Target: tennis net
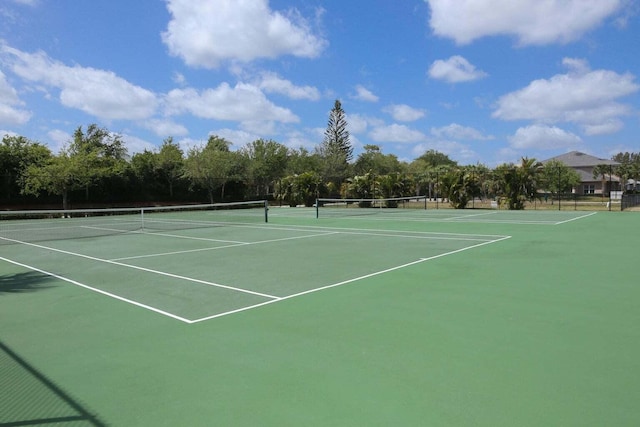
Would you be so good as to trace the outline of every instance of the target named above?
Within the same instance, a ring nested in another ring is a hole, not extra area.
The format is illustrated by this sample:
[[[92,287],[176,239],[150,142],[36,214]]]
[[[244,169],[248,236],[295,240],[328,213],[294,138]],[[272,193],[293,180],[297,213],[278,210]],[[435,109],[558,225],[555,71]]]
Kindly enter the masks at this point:
[[[409,209],[416,210],[427,210],[427,196],[412,196],[410,197],[388,198],[366,198],[358,199],[318,198],[316,201],[316,217],[331,217],[355,215],[364,215],[377,214],[383,212],[405,212]]]
[[[0,211],[0,244],[86,238],[128,233],[146,233],[239,224],[263,223],[268,221],[268,203],[264,201],[241,202],[193,205],[129,208],[98,209],[47,210],[11,211]]]

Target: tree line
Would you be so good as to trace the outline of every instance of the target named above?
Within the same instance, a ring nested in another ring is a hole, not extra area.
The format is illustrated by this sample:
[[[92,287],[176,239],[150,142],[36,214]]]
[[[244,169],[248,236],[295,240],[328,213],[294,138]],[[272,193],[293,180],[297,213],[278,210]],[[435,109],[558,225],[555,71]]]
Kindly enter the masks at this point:
[[[383,153],[378,145],[365,145],[363,152],[354,159],[344,114],[340,102],[336,101],[330,115],[323,142],[312,151],[302,148],[292,149],[272,140],[258,139],[236,150],[231,150],[232,143],[218,136],[210,136],[204,145],[192,148],[185,153],[171,137],[164,140],[160,147],[130,156],[120,136],[94,124],[76,129],[67,145],[57,154],[52,153],[47,146],[22,136],[5,135],[0,146],[0,201],[5,205],[26,205],[61,204],[64,209],[79,205],[110,206],[157,203],[192,203],[262,199],[267,198],[283,204],[311,206],[317,197],[356,198],[388,198],[421,195],[446,200],[455,208],[465,208],[469,201],[479,198],[497,200],[508,209],[523,209],[526,203],[541,197],[541,191],[554,197],[571,191],[580,181],[576,172],[558,161],[542,164],[535,159],[523,157],[519,164],[503,164],[492,169],[482,164],[460,165],[441,152],[429,150],[411,162],[400,161],[395,155]],[[640,179],[640,153],[620,153],[612,158],[621,164],[613,172],[624,178]]]

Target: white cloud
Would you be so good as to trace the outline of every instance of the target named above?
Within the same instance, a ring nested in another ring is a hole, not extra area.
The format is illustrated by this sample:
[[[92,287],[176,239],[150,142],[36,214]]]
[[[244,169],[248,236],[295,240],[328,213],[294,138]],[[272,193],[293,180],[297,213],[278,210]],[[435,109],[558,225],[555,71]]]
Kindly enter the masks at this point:
[[[31,117],[31,113],[27,111],[18,109],[6,104],[0,103],[0,123],[12,125],[21,125],[29,121]]]
[[[621,74],[607,70],[590,71],[585,62],[566,58],[564,64],[570,68],[569,73],[556,75],[547,80],[543,79],[533,81],[527,87],[503,96],[498,100],[497,108],[491,116],[505,120],[529,120],[545,123],[571,122],[582,126],[586,134],[592,134],[616,131],[622,126],[620,117],[631,113],[631,108],[615,101],[620,98],[633,94],[640,88],[634,81],[636,77],[629,73]]]
[[[365,117],[361,115],[357,114],[346,114],[346,119],[348,126],[348,130],[350,134],[360,134],[366,132],[369,124],[369,120]]]
[[[12,125],[21,125],[29,121],[31,117],[31,113],[18,107],[25,105],[19,98],[17,92],[9,83],[6,79],[5,75],[0,70],[0,123]]]
[[[363,86],[361,85],[357,85],[355,89],[356,89],[356,94],[351,96],[354,100],[355,99],[367,102],[378,102],[379,98],[379,97],[374,94]]]
[[[129,155],[133,155],[137,153],[141,153],[146,150],[151,151],[157,150],[157,146],[143,139],[131,135],[125,134],[120,135]]]
[[[397,121],[408,122],[415,121],[424,117],[426,114],[425,110],[421,109],[416,109],[404,104],[399,104],[395,105],[390,105],[382,110],[389,114]]]
[[[186,78],[183,74],[178,72],[174,72],[172,79],[173,82],[180,86],[184,86],[187,84],[186,79]]]
[[[404,125],[393,124],[391,125],[377,127],[370,132],[369,135],[371,139],[377,142],[389,142],[404,143],[421,142],[427,139],[426,135],[419,131],[408,127]]]
[[[160,137],[177,136],[184,136],[189,133],[188,129],[182,125],[166,119],[150,119],[139,124],[143,127],[150,130]]]
[[[12,131],[0,129],[0,140],[6,136],[10,136],[11,137],[15,136],[19,136],[18,134]]]
[[[430,5],[431,11],[430,25],[436,35],[453,39],[457,44],[466,44],[484,36],[511,35],[516,37],[520,45],[542,45],[552,43],[566,43],[579,39],[582,35],[598,26],[605,20],[621,10],[625,2],[624,0],[424,0]]]
[[[470,164],[478,161],[478,154],[468,146],[454,141],[432,140],[416,145],[412,150],[412,154],[415,158],[420,156],[427,152],[428,150],[433,149],[443,153],[455,160],[464,164]]]
[[[107,120],[118,119],[145,119],[154,114],[157,104],[156,96],[152,92],[130,83],[114,74],[113,72],[78,66],[70,67],[51,59],[43,52],[29,54],[5,45],[0,45],[0,54],[4,56],[13,72],[23,79],[60,89],[60,101],[65,106],[78,109],[99,118]]]
[[[172,115],[187,112],[201,118],[210,119],[246,122],[259,121],[274,121],[286,123],[298,122],[299,118],[288,109],[277,106],[267,99],[263,92],[256,86],[244,83],[240,83],[233,87],[226,83],[222,83],[217,88],[198,91],[192,88],[182,89],[175,89],[169,92],[166,97],[167,112]]]
[[[58,129],[55,129],[48,132],[47,135],[51,142],[47,144],[53,153],[59,153],[61,149],[67,145],[71,141],[72,137],[69,133]]]
[[[490,135],[485,135],[480,131],[471,127],[467,127],[454,123],[438,128],[431,128],[431,134],[439,138],[447,138],[457,140],[487,140],[494,139],[494,137]]]
[[[184,138],[176,142],[186,155],[191,149],[196,148],[204,147],[205,146],[207,141],[205,140],[201,140],[190,138]]]
[[[429,76],[432,78],[445,81],[451,83],[467,82],[477,80],[486,77],[487,73],[478,69],[461,56],[455,55],[446,60],[438,60],[434,61],[429,70]]]
[[[162,34],[162,38],[172,55],[180,57],[190,66],[216,68],[225,60],[248,62],[261,58],[276,58],[283,55],[293,55],[299,57],[317,57],[325,47],[327,43],[321,36],[314,34],[309,22],[294,9],[283,12],[273,11],[269,8],[268,0],[216,0],[166,0],[171,17],[167,30]]]
[[[295,149],[304,148],[311,152],[313,151],[320,141],[322,141],[324,129],[315,128],[317,129],[305,129],[306,133],[299,130],[295,130],[287,134],[283,143],[288,147]]]
[[[624,123],[620,119],[612,118],[601,123],[592,125],[584,125],[584,133],[589,136],[593,135],[610,134],[615,133],[619,131],[624,127]]]
[[[314,101],[320,99],[320,93],[317,88],[310,86],[296,86],[291,82],[280,77],[274,73],[263,73],[259,82],[258,87],[268,93],[276,93],[284,95],[292,99],[304,99]]]
[[[21,5],[32,6],[32,7],[38,5],[40,0],[12,0],[13,2]]]
[[[214,131],[209,132],[209,136],[216,135],[223,138],[228,141],[232,143],[231,148],[236,149],[256,140],[260,138],[257,134],[241,130],[237,130],[225,128]]]
[[[517,129],[516,134],[509,138],[510,146],[517,149],[530,149],[551,150],[565,148],[576,148],[581,145],[582,141],[580,137],[572,133],[556,127],[540,125],[533,125]]]

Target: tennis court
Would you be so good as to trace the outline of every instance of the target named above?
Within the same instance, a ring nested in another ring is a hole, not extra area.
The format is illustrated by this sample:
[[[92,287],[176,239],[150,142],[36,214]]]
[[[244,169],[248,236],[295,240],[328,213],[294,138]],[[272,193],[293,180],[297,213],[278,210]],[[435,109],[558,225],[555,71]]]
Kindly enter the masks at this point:
[[[125,210],[105,216],[89,212],[73,217],[14,218],[0,225],[0,316],[2,323],[0,373],[10,381],[0,400],[0,425],[233,425],[633,425],[640,413],[634,406],[639,396],[638,290],[633,272],[617,266],[634,265],[637,237],[627,231],[637,226],[638,216],[630,213],[467,211],[407,209],[355,209],[318,212],[315,208],[269,208],[259,204],[221,212],[202,209],[155,211]]]

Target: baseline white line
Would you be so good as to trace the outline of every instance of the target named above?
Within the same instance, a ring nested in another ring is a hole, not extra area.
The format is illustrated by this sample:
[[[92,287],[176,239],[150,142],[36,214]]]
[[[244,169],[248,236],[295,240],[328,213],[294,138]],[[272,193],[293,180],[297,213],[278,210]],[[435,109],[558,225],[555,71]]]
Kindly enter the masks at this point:
[[[173,314],[139,302],[119,296],[115,294],[92,287],[66,277],[22,263],[17,262],[0,256],[0,260],[37,272],[41,273],[72,284],[89,290],[130,304],[140,307],[186,323],[192,323],[192,321]]]
[[[285,296],[273,301],[268,301],[250,306],[197,319],[191,320],[190,323],[197,323],[252,309],[282,301],[337,287],[376,276],[418,264],[428,261],[458,253],[482,246],[502,241],[510,238],[513,236],[504,236],[502,238],[477,244],[460,249],[417,260],[394,267],[361,276],[325,286]]]
[[[567,220],[555,223],[554,225],[559,225],[563,224],[580,219],[582,219],[596,214],[598,212],[591,212],[591,213],[574,218]]]
[[[259,296],[272,299],[278,299],[279,297],[245,289],[224,285],[216,283],[174,274],[123,263],[119,262],[90,256],[36,244],[3,237],[0,236],[0,239],[30,246],[74,256],[100,262],[134,269],[160,275],[177,279],[198,283],[206,285]]]

